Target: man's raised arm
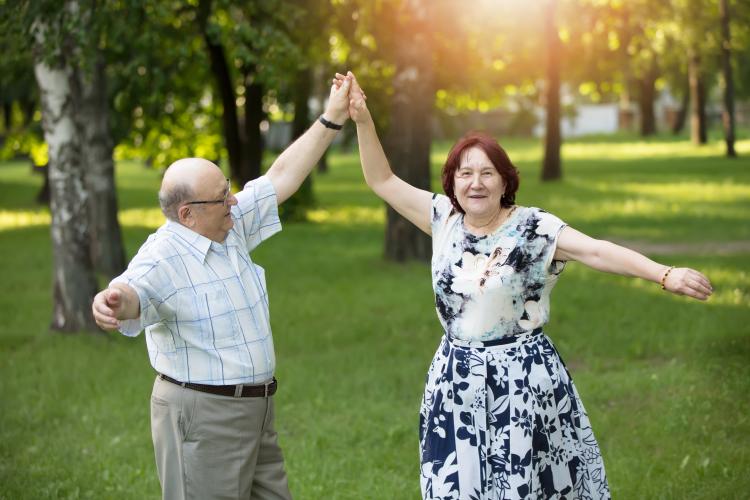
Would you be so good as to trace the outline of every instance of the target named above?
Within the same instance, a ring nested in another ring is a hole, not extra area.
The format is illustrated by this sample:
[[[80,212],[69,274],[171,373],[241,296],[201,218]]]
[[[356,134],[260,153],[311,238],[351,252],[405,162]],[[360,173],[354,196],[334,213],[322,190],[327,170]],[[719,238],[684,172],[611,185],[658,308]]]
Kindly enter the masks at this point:
[[[266,174],[275,189],[278,203],[280,204],[294,194],[330,145],[339,129],[349,117],[348,109],[349,103],[349,90],[352,80],[348,77],[341,87],[332,86],[330,96],[322,118],[328,123],[324,125],[322,120],[316,120],[309,129],[284,151],[279,156],[274,162]]]

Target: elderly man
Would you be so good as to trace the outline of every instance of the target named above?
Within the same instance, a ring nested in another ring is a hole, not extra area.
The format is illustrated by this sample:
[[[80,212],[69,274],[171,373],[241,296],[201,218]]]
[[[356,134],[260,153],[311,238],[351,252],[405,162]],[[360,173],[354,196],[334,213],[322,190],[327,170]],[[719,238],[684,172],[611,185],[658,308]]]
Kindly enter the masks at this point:
[[[147,239],[124,273],[112,281],[108,288],[97,294],[91,307],[98,326],[134,337],[145,327],[149,358],[157,373],[151,399],[151,425],[158,473],[165,499],[257,498],[291,498],[274,425],[275,362],[264,271],[250,260],[249,252],[281,229],[276,207],[297,190],[348,117],[348,82],[340,89],[333,87],[325,112],[309,130],[280,155],[265,175],[247,183],[242,191],[233,196],[229,182],[217,166],[203,159],[190,158],[177,161],[166,170],[158,198],[168,221]]]

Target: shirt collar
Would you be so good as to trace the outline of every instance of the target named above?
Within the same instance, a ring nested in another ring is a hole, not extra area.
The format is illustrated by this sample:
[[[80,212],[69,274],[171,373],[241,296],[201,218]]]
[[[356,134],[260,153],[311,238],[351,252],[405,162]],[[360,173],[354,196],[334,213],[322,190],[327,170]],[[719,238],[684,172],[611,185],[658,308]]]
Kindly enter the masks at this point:
[[[212,244],[212,240],[179,223],[169,220],[166,223],[160,230],[161,230],[173,233],[184,241],[188,249],[192,252],[204,263],[207,254]]]

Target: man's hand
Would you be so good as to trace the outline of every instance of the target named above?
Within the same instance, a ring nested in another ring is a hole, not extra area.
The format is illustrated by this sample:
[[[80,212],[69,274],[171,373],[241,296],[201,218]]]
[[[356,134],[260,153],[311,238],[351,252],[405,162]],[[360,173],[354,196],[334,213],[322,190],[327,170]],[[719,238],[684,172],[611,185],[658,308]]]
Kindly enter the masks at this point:
[[[325,110],[323,114],[324,118],[336,124],[342,125],[349,117],[349,91],[353,76],[342,77],[341,83],[332,85],[328,102]]]
[[[353,73],[349,71],[346,76],[337,73],[333,81],[334,86],[338,87],[342,87],[344,83],[347,79],[351,79],[351,86],[349,92],[349,101],[348,112],[351,119],[357,123],[364,123],[371,119],[369,111],[366,105],[366,95],[359,85]]]
[[[335,130],[316,122],[300,137],[290,146],[279,155],[266,173],[266,176],[273,186],[278,204],[282,203],[295,193],[337,134]],[[330,122],[341,125],[349,118],[349,91],[351,84],[351,78],[345,78],[341,85],[332,85],[328,102],[323,117]]]
[[[140,307],[135,290],[131,287],[126,285],[114,285],[98,293],[94,298],[92,305],[92,310],[94,318],[98,326],[104,330],[110,331],[118,329],[120,325],[120,320],[125,319],[134,319],[138,316]]]

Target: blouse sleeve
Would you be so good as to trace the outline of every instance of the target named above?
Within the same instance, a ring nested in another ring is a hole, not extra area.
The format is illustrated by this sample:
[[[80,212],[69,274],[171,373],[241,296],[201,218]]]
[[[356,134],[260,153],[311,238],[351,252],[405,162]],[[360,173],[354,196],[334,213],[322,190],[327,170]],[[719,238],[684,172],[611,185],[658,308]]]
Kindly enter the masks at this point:
[[[449,217],[453,214],[454,210],[453,206],[449,198],[444,195],[435,193],[432,198],[431,215],[431,228],[433,241],[437,241],[445,229],[447,225]]]
[[[535,268],[540,278],[545,278],[559,275],[563,270],[565,266],[565,261],[554,260],[554,255],[556,251],[558,238],[562,230],[567,224],[556,216],[541,209],[534,209],[528,220],[529,227],[528,228],[534,255]]]

